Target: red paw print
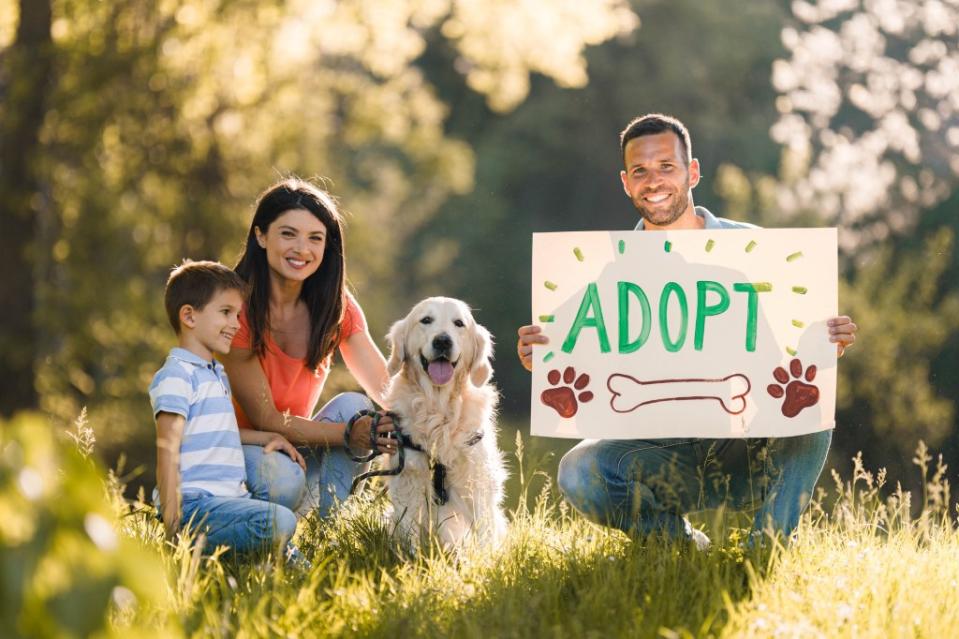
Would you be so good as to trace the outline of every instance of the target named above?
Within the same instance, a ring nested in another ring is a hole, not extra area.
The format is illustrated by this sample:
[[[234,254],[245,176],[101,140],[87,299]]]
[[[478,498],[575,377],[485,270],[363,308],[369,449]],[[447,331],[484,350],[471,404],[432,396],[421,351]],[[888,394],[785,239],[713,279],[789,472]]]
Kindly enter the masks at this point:
[[[573,417],[577,412],[579,404],[591,401],[594,396],[592,392],[584,389],[589,384],[590,378],[585,372],[577,377],[574,367],[567,367],[562,374],[562,380],[566,385],[559,386],[561,377],[559,369],[552,369],[547,376],[548,381],[554,387],[544,391],[541,395],[541,400],[543,404],[552,408],[563,418]],[[568,387],[572,383],[572,388]]]
[[[771,384],[767,387],[767,391],[773,398],[781,398],[786,395],[781,409],[784,416],[792,418],[799,414],[803,409],[815,405],[819,399],[819,387],[801,381],[800,376],[804,377],[807,382],[813,382],[817,371],[816,365],[810,365],[805,371],[804,376],[802,362],[798,358],[792,360],[789,365],[789,373],[782,367],[777,367],[773,372],[773,376],[779,384]],[[786,385],[784,390],[780,384]]]

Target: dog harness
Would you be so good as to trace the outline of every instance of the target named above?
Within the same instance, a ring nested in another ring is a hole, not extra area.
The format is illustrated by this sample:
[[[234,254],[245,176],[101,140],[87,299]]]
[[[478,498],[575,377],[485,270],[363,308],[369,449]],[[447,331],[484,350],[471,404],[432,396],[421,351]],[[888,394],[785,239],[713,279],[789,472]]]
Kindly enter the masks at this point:
[[[398,430],[385,435],[397,441],[397,452],[398,462],[395,468],[368,471],[357,476],[352,483],[350,494],[354,493],[357,487],[363,480],[377,476],[397,476],[405,469],[405,450],[407,449],[421,453],[427,456],[432,474],[433,500],[436,505],[445,505],[449,498],[446,486],[447,467],[439,462],[422,447],[415,443],[408,433]],[[398,429],[400,425],[400,418],[390,410],[384,413],[368,410],[361,410],[348,420],[344,433],[344,443],[354,462],[369,462],[380,454],[376,449],[377,427],[383,416],[391,417]],[[355,421],[364,416],[371,416],[370,439],[371,453],[360,456],[354,456],[350,448],[350,434]],[[482,440],[484,433],[477,430],[467,441],[465,445],[472,447]]]

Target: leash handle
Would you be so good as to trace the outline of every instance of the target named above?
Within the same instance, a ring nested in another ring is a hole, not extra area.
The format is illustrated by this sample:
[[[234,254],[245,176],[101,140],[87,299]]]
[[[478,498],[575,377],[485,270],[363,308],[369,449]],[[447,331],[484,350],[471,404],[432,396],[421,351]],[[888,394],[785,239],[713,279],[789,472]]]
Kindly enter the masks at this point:
[[[355,477],[351,485],[350,494],[354,494],[360,483],[369,478],[379,476],[394,476],[400,474],[405,467],[405,451],[402,439],[397,431],[393,431],[385,435],[397,441],[397,466],[392,469],[371,470],[360,474]],[[360,411],[353,419],[360,417],[364,413],[373,415],[373,423],[371,427],[371,443],[373,447],[373,453],[363,458],[351,458],[357,462],[368,462],[380,454],[376,450],[375,442],[376,438],[376,427],[383,416],[388,416],[392,418],[394,425],[398,427],[400,422],[399,416],[391,411],[381,414],[374,411]]]

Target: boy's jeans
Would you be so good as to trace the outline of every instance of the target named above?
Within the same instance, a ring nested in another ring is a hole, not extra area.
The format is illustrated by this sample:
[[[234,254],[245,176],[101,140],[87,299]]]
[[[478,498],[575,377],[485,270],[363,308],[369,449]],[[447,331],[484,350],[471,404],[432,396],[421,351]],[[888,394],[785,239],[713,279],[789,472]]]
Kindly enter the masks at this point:
[[[825,460],[832,437],[832,430],[802,436],[771,439],[720,439],[596,440],[585,440],[568,452],[559,464],[558,484],[566,499],[580,512],[595,522],[639,535],[660,531],[673,535],[689,535],[689,524],[682,515],[687,512],[726,505],[739,509],[755,508],[754,529],[790,535],[809,501]]]
[[[354,477],[365,470],[367,465],[353,462],[343,445],[327,448],[298,447],[306,462],[306,473],[285,454],[278,452],[264,454],[261,446],[243,445],[246,467],[247,485],[254,497],[284,506],[302,516],[316,508],[320,517],[327,517],[336,503],[344,501],[348,497]],[[372,403],[364,394],[350,392],[337,395],[319,411],[313,421],[344,422],[361,410],[374,408]]]
[[[192,529],[205,532],[207,539],[204,551],[210,553],[219,545],[231,546],[235,553],[242,554],[285,546],[296,530],[296,515],[286,507],[257,499],[217,497],[206,495],[185,495],[183,499],[181,527],[192,523]]]

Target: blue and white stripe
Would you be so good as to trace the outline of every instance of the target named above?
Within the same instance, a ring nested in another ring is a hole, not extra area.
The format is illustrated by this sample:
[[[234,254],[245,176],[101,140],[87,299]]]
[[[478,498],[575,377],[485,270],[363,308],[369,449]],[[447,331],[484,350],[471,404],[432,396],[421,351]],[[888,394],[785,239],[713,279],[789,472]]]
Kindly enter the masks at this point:
[[[154,416],[161,411],[183,416],[186,421],[180,448],[179,470],[181,494],[185,496],[201,494],[222,497],[247,497],[245,465],[236,418],[231,400],[228,380],[221,364],[207,361],[185,349],[174,347],[163,366],[155,375],[149,389]]]

